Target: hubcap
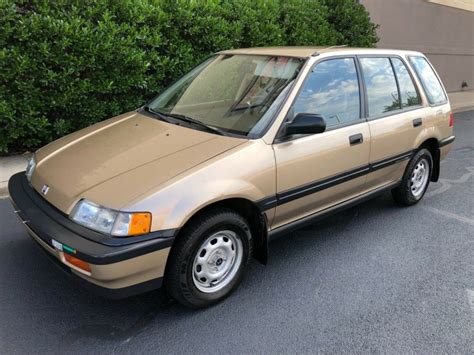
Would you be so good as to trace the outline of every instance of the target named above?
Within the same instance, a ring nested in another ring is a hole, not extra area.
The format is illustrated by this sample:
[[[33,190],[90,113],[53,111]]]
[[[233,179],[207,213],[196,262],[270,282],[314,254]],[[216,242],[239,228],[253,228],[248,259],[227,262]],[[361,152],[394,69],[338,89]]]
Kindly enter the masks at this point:
[[[236,275],[242,261],[243,246],[241,241],[235,232],[228,230],[224,230],[215,233],[211,236],[199,247],[193,263],[193,280],[194,284],[201,292],[212,293],[220,290],[229,284]]]
[[[420,197],[424,191],[428,182],[429,174],[429,162],[425,159],[421,159],[416,165],[412,172],[410,183],[410,188],[413,195],[416,198]]]

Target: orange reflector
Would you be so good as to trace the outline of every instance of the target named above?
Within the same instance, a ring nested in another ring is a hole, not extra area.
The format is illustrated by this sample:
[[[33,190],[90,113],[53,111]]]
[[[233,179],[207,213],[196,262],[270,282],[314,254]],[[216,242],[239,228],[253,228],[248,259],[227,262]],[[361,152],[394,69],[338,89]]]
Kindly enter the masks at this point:
[[[135,235],[149,233],[151,228],[151,214],[149,213],[133,213],[130,221],[128,234],[131,235]]]
[[[85,271],[90,272],[91,272],[91,269],[90,264],[71,255],[66,253],[64,253],[64,257],[67,262]]]

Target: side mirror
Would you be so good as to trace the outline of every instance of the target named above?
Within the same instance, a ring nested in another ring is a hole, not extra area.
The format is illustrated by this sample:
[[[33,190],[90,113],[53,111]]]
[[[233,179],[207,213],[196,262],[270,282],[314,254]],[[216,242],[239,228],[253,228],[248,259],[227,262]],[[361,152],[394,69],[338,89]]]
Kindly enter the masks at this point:
[[[325,120],[323,116],[318,114],[302,113],[298,113],[291,123],[286,126],[285,133],[286,135],[307,134],[315,134],[324,132],[326,128],[326,124]]]

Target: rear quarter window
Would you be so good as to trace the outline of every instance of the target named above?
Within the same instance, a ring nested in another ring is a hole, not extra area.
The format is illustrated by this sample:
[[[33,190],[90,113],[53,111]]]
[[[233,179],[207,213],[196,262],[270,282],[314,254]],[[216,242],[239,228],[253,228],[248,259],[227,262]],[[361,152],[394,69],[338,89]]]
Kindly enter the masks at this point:
[[[417,76],[421,83],[428,99],[429,103],[433,105],[441,104],[447,102],[446,95],[440,82],[437,76],[429,63],[426,58],[417,56],[410,56],[409,60],[415,71]]]

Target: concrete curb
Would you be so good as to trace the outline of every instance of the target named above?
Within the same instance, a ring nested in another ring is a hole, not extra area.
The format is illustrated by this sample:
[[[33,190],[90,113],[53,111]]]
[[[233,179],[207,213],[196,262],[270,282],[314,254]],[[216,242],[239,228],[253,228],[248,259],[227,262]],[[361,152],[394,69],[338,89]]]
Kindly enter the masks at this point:
[[[451,104],[452,111],[455,113],[469,111],[474,109],[474,90],[468,90],[466,91],[462,91],[447,93]]]
[[[0,187],[0,199],[4,199],[9,197],[8,190],[7,186],[3,187]]]
[[[455,108],[452,109],[453,113],[458,113],[465,112],[469,111],[474,110],[474,105],[469,105],[471,106],[467,106]]]
[[[26,169],[27,162],[31,155],[30,153],[25,153],[27,154],[13,156],[1,157],[0,160],[0,199],[8,197],[8,181],[12,175]]]

